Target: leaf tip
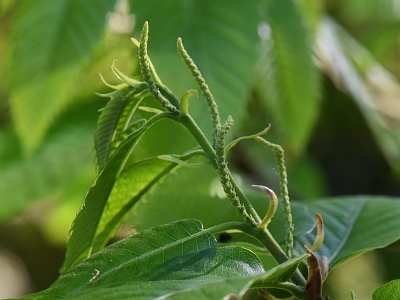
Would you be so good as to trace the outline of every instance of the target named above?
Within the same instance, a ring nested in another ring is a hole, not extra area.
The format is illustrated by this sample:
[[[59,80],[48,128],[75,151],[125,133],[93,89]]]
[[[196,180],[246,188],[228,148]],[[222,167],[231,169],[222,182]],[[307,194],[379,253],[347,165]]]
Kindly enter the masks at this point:
[[[257,228],[261,229],[265,229],[268,226],[276,212],[278,205],[278,199],[276,195],[273,190],[265,186],[259,185],[252,185],[252,187],[257,188],[264,192],[268,197],[270,200],[268,210],[264,218]]]
[[[146,33],[144,34],[147,35],[149,31],[149,25],[148,21],[145,21],[143,26],[142,33]]]
[[[131,40],[135,45],[135,46],[139,48],[140,46],[140,42],[136,39],[132,37]]]
[[[317,213],[316,216],[317,233],[316,238],[313,245],[309,248],[313,251],[317,251],[322,244],[324,240],[324,228],[323,219],[321,215]]]

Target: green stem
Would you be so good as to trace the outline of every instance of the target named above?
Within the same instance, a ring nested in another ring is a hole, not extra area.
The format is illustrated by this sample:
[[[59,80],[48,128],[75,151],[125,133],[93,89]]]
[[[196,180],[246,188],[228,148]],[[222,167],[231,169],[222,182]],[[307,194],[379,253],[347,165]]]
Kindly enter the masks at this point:
[[[268,250],[278,263],[282,263],[288,260],[289,258],[268,230],[269,229],[260,229],[241,222],[235,222],[231,223],[226,223],[212,228],[211,230],[223,231],[228,229],[230,225],[230,229],[237,229],[250,235],[258,239]],[[172,118],[184,125],[196,140],[201,147],[208,158],[214,169],[218,171],[218,160],[216,152],[197,124],[189,114],[179,114],[178,116],[174,115],[171,115]],[[239,198],[242,202],[246,209],[254,218],[256,222],[261,223],[261,219],[258,214],[234,179],[230,172],[229,173],[232,184]],[[293,282],[301,286],[305,286],[306,281],[298,269],[297,269],[292,278]]]
[[[212,146],[201,130],[190,115],[188,114],[180,114],[177,120],[179,122],[186,127],[186,128],[192,135],[204,151],[214,169],[218,169],[217,159],[216,154],[213,147]]]
[[[237,228],[232,229],[237,229],[257,238],[268,250],[278,263],[286,262],[289,258],[267,229],[264,230],[253,227],[245,223],[235,222]],[[215,170],[218,170],[217,156],[214,149],[190,115],[186,114],[180,114],[176,121],[178,121],[185,126],[203,149],[205,153]],[[236,190],[238,196],[247,210],[259,224],[261,219],[231,174],[229,173],[233,186]],[[293,281],[297,284],[304,286],[306,281],[298,269],[293,276]],[[225,224],[221,224],[221,228],[225,228]],[[233,224],[232,222],[227,224]],[[216,229],[219,227],[213,227]]]
[[[259,136],[256,136],[254,139],[268,148],[271,149],[275,157],[276,163],[278,167],[279,172],[280,184],[280,189],[282,205],[285,218],[285,226],[286,232],[285,241],[287,248],[286,253],[290,258],[293,247],[294,242],[293,237],[294,226],[293,224],[290,204],[289,197],[287,176],[285,164],[284,159],[284,151],[282,147],[276,144],[271,143],[267,141]]]
[[[152,116],[148,121],[147,121],[138,129],[135,131],[145,131],[157,122],[164,118],[171,119],[175,119],[174,115],[170,113],[166,112]],[[137,140],[136,142],[132,144],[132,145],[125,156],[124,160],[122,161],[118,170],[116,178],[117,177],[118,177],[124,168],[126,163],[131,155],[131,154],[133,150],[137,144]]]
[[[216,153],[214,149],[208,140],[192,118],[189,114],[180,114],[177,120],[186,127],[202,148],[212,165],[214,169],[218,171],[218,159]],[[237,183],[234,179],[230,171],[228,176],[229,176],[231,180],[233,186],[236,191],[237,195],[242,202],[245,207],[247,212],[251,214],[257,223],[261,223],[261,219]]]
[[[220,232],[232,229],[236,229],[256,238],[263,244],[279,264],[288,260],[289,258],[271,234],[268,229],[261,229],[242,222],[231,222],[227,223],[224,223],[208,229],[211,232]],[[191,116],[188,114],[180,114],[178,115],[170,113],[163,113],[155,116],[146,122],[149,127],[156,122],[163,118],[170,118],[184,125],[196,140],[201,147],[214,168],[214,169],[218,171],[218,159],[215,150]],[[252,214],[256,221],[260,223],[261,219],[231,174],[229,173],[233,186],[236,190],[238,196],[249,213]],[[306,281],[298,269],[297,269],[292,278],[293,282],[298,285],[305,286]]]
[[[290,282],[286,282],[282,283],[269,283],[258,285],[259,284],[254,284],[249,288],[268,288],[279,289],[288,291],[294,296],[298,299],[305,300],[309,300],[309,298],[306,289],[305,289],[294,284]]]

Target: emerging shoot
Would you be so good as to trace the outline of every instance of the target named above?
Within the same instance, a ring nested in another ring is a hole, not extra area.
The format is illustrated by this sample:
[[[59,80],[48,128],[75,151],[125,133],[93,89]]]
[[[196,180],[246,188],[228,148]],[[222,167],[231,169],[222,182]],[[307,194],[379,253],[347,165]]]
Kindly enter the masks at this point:
[[[278,199],[276,195],[273,190],[267,187],[260,185],[252,185],[252,187],[258,188],[266,194],[270,200],[268,210],[264,218],[260,224],[258,226],[259,229],[264,229],[268,226],[272,219],[275,214],[278,207]]]

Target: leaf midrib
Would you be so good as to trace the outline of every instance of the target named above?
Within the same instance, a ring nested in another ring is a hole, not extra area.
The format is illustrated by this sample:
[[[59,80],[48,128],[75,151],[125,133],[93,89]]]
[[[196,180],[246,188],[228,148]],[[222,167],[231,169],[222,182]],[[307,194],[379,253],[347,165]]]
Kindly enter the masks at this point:
[[[208,243],[209,249],[216,248],[216,244],[212,245],[210,242],[210,238],[213,238],[212,234],[201,229],[197,232],[191,235],[181,224],[181,222],[177,223],[183,230],[189,234],[189,236],[180,239],[165,246],[160,247],[150,251],[128,260],[123,263],[108,270],[109,271],[101,272],[95,281],[97,281],[106,276],[110,273],[116,271],[124,266],[137,260],[141,260],[145,258],[158,253],[162,251],[163,252],[169,248],[173,247],[179,244],[183,244],[183,243],[192,239],[196,238],[196,239],[203,235],[208,236],[209,244]],[[89,281],[73,291],[64,298],[68,298],[79,292],[92,282]],[[98,255],[96,254],[88,259],[93,259]],[[198,252],[199,250],[198,245],[196,241],[196,248]],[[182,253],[182,255],[192,253],[191,251],[187,253]],[[167,262],[163,258],[163,263]],[[71,273],[73,270],[71,268]],[[101,254],[103,253],[98,253]]]
[[[136,203],[148,193],[150,189],[156,185],[159,181],[162,178],[166,175],[171,172],[171,170],[180,166],[172,163],[167,166],[150,181],[133,197],[127,202],[113,218],[108,221],[102,231],[97,234],[97,231],[91,247],[96,253],[99,249],[94,249],[94,245],[96,245],[96,241],[99,236],[103,235],[105,231],[108,227],[108,225],[115,223],[115,227],[118,225],[118,220],[122,219],[119,214],[126,214],[133,206]],[[102,217],[99,222],[101,225]],[[117,218],[117,223],[114,222]],[[109,234],[112,232],[110,230]],[[103,212],[104,213],[105,209]]]
[[[345,244],[346,244],[351,233],[357,220],[367,201],[366,199],[361,199],[357,208],[351,219],[351,221],[347,227],[347,229],[344,236],[343,235],[342,241],[337,248],[337,249],[332,255],[329,259],[329,263],[331,263],[338,254],[343,248]]]

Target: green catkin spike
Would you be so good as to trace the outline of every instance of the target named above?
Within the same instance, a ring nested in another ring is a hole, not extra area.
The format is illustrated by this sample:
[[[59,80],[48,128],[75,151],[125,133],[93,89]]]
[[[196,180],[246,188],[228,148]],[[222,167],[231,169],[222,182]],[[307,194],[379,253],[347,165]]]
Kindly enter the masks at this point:
[[[282,147],[276,144],[271,143],[260,137],[255,137],[256,140],[267,147],[267,148],[271,149],[274,155],[278,168],[280,180],[280,191],[285,219],[285,225],[286,231],[285,233],[286,253],[290,259],[294,243],[293,238],[293,233],[294,227],[293,223],[289,198],[287,175],[284,159],[284,151]]]
[[[216,142],[215,146],[217,158],[218,170],[221,179],[221,183],[226,194],[231,201],[234,206],[244,218],[247,222],[253,226],[257,226],[258,225],[253,216],[249,214],[246,210],[245,206],[241,203],[239,198],[236,193],[235,189],[232,184],[231,179],[230,173],[227,165],[225,153],[225,138],[228,132],[233,124],[233,119],[229,115],[226,123],[218,128],[216,135]]]
[[[220,126],[221,126],[219,113],[218,111],[218,107],[210,90],[204,79],[201,74],[201,73],[183,46],[182,39],[178,37],[177,47],[182,59],[185,63],[191,72],[200,89],[208,104],[212,120],[214,130],[213,133],[214,145],[216,144],[217,132]]]
[[[141,73],[146,84],[154,99],[160,103],[164,107],[172,113],[178,112],[178,109],[167,100],[161,93],[157,87],[151,75],[150,64],[149,58],[147,53],[148,31],[148,22],[145,22],[140,38],[140,45],[138,51],[139,61]]]

